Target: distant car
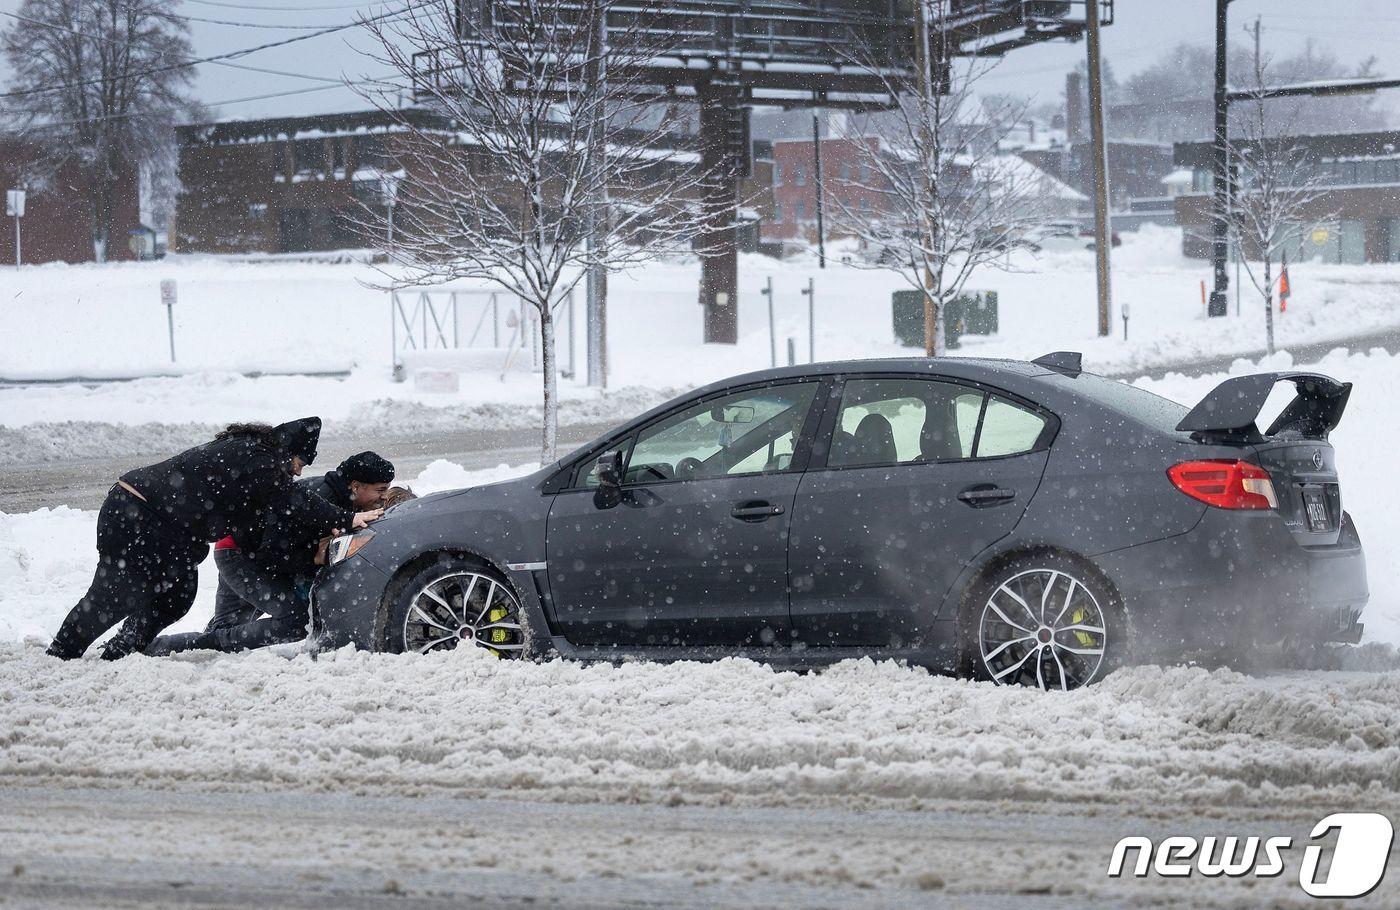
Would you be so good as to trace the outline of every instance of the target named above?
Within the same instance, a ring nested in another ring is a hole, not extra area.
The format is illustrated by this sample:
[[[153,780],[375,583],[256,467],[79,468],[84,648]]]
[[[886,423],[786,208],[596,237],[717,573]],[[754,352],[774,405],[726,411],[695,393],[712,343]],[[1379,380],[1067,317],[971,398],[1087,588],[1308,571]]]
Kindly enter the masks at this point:
[[[394,508],[369,530],[337,538],[313,593],[313,629],[320,646],[423,652],[469,643],[508,657],[554,653],[577,659],[702,659],[739,654],[777,663],[818,664],[858,656],[899,659],[1003,683],[1069,689],[1095,681],[1131,654],[1166,658],[1204,648],[1358,640],[1368,594],[1362,545],[1342,501],[1329,434],[1342,415],[1351,386],[1314,373],[1266,373],[1229,379],[1191,409],[1080,369],[1079,355],[1060,353],[1029,362],[944,358],[824,363],[764,371],[716,383],[654,409],[527,478],[422,498]],[[1297,395],[1274,424],[1261,433],[1254,421],[1277,382],[1294,383]]]
[[[1076,222],[1052,222],[1027,231],[1020,239],[1018,245],[1036,252],[1046,251],[1051,252],[1085,250],[1094,250],[1097,243],[1095,232],[1092,227],[1083,226]],[[1121,247],[1121,239],[1115,231],[1110,236],[1111,247]]]

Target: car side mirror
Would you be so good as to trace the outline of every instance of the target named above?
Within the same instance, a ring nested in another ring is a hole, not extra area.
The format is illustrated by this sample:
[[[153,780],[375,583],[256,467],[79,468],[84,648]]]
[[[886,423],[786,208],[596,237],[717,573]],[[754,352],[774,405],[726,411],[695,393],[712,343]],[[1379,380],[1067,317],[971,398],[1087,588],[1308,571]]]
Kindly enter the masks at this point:
[[[615,450],[606,452],[599,456],[596,463],[597,486],[594,494],[594,505],[602,510],[614,507],[620,503],[622,497],[623,453]]]

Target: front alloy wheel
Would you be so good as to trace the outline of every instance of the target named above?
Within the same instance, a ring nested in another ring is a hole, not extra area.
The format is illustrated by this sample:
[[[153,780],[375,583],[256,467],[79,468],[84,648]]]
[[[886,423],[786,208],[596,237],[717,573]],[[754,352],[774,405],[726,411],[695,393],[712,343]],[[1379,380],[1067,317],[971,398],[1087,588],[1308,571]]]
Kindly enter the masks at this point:
[[[1083,686],[1095,679],[1103,665],[1108,641],[1108,629],[1103,608],[1090,586],[1075,575],[1061,569],[1035,568],[1015,573],[997,584],[983,604],[978,624],[977,641],[982,668],[995,683],[1006,685],[1016,684],[1067,690]]]
[[[508,586],[481,572],[461,570],[434,579],[425,584],[410,600],[403,625],[403,651],[423,653],[454,648],[464,641],[503,657],[518,657],[525,649],[525,636],[520,620],[520,606]]]

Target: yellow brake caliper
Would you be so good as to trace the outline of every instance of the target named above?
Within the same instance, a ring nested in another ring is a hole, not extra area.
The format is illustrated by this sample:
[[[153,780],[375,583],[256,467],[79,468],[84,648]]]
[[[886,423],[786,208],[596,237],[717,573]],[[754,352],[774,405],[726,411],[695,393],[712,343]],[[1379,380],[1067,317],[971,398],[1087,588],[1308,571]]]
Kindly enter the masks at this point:
[[[1087,648],[1097,647],[1097,643],[1091,634],[1081,629],[1075,629],[1074,634],[1081,646]],[[1073,613],[1071,617],[1071,624],[1079,624],[1085,619],[1085,612],[1082,607]]]
[[[490,634],[489,641],[494,644],[501,643],[509,643],[510,639],[509,630],[501,628],[494,628],[489,630]],[[497,607],[490,610],[487,615],[488,622],[493,624],[499,622],[507,617],[508,613],[507,609],[503,607]]]

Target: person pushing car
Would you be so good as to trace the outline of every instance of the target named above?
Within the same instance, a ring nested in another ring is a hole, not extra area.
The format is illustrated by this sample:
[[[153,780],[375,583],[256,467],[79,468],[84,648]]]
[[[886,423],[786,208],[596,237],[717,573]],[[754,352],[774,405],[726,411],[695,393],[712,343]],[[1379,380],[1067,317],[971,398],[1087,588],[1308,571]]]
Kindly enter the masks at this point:
[[[219,575],[214,614],[204,631],[161,635],[145,650],[149,656],[162,656],[195,648],[231,652],[302,640],[306,635],[309,586],[318,568],[315,561],[320,541],[326,536],[320,525],[304,523],[303,517],[273,509],[257,541],[241,540],[232,535],[215,543],[214,556]],[[297,487],[340,508],[356,512],[380,508],[394,476],[394,465],[376,453],[368,450],[349,457],[327,475],[296,480]]]
[[[144,650],[163,628],[183,617],[192,605],[197,588],[197,565],[207,556],[209,543],[227,537],[258,539],[269,512],[283,514],[327,534],[346,529],[363,529],[383,512],[378,509],[356,512],[335,505],[296,485],[293,478],[314,461],[321,428],[320,418],[309,417],[275,426],[263,424],[232,424],[208,443],[186,450],[162,462],[125,473],[110,490],[99,513],[97,528],[98,565],[88,591],[66,617],[47,651],[60,659],[80,658],[92,643],[116,623],[122,627],[104,646],[101,657],[110,661]]]

